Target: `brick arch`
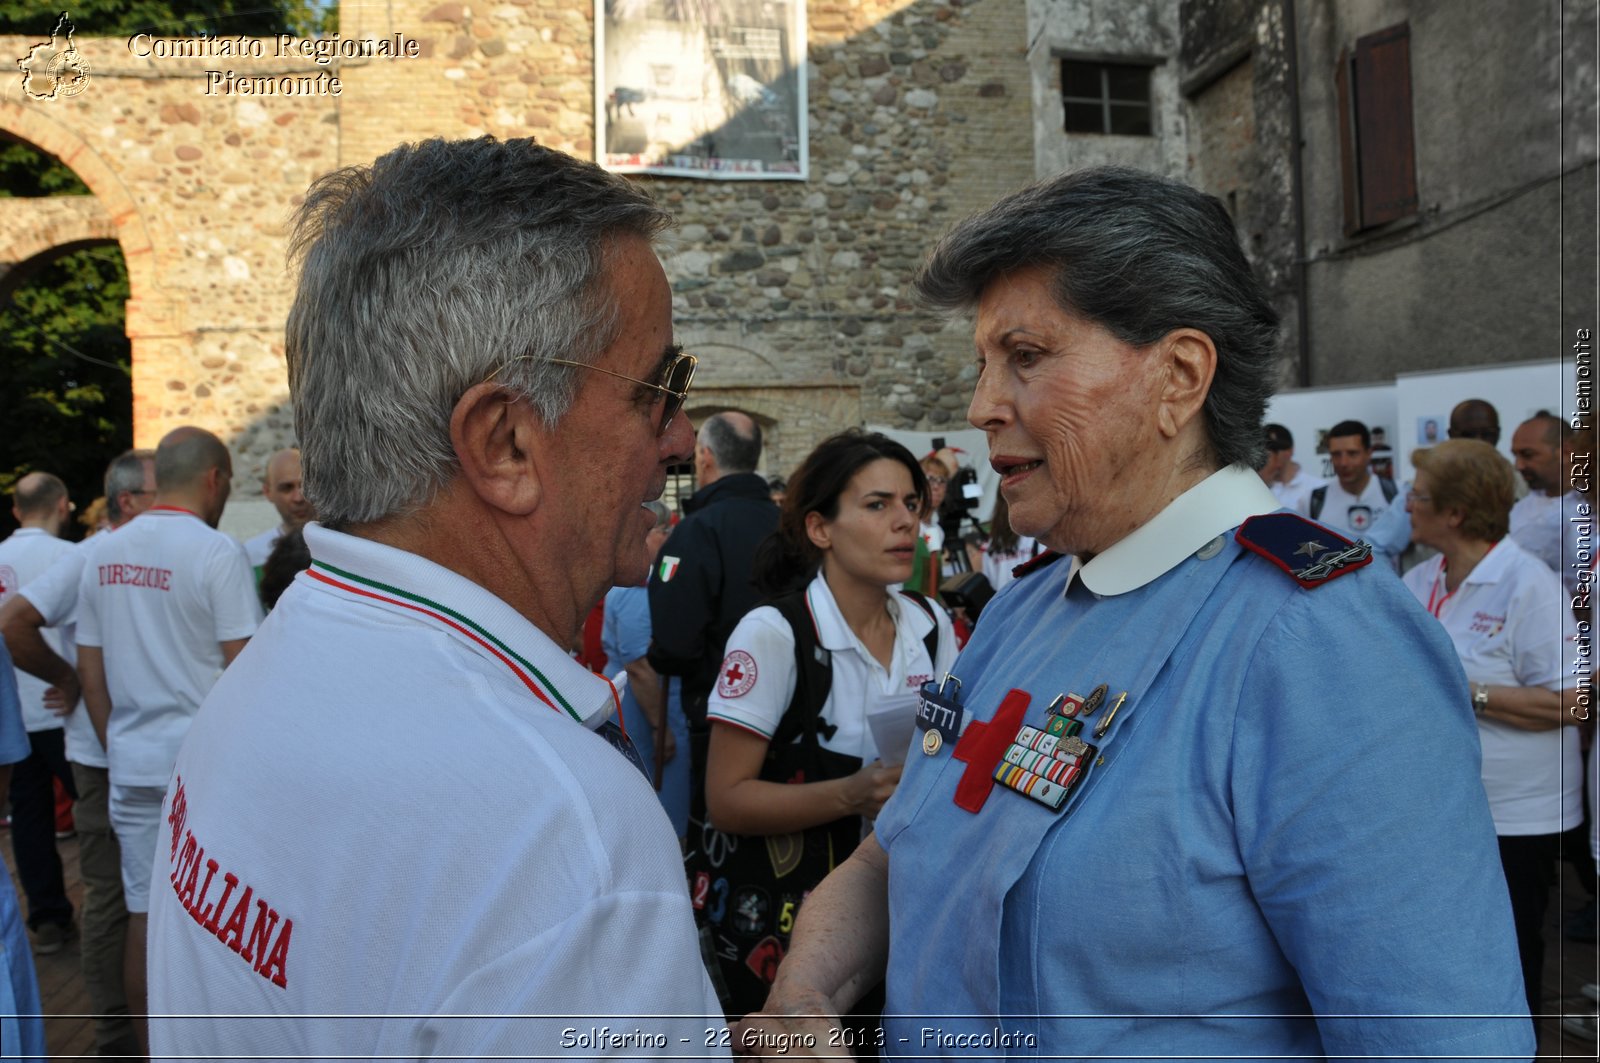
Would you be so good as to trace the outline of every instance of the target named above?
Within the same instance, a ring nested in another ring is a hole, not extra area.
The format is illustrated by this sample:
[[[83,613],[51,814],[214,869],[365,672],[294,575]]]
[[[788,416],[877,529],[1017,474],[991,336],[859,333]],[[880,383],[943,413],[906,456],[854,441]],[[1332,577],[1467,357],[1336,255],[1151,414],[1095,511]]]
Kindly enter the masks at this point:
[[[66,253],[84,248],[115,243],[115,227],[93,196],[56,196],[52,197],[0,199],[0,274],[0,303],[40,267]]]
[[[111,234],[121,246],[129,275],[131,301],[152,297],[156,284],[153,268],[152,243],[147,227],[137,205],[117,172],[73,130],[41,107],[23,105],[8,100],[0,102],[0,130],[58,158],[82,180],[98,202],[112,230]]]
[[[0,269],[20,263],[60,246],[110,242],[116,239],[115,225],[94,196],[53,196],[36,198],[8,198],[0,201]]]

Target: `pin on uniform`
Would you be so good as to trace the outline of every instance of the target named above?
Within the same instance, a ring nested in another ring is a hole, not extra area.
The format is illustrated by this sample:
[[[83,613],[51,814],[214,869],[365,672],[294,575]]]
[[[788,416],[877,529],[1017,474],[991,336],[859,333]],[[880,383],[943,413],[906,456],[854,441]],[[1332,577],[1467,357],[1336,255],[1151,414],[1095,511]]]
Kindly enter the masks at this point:
[[[924,755],[933,756],[941,750],[946,742],[953,742],[960,737],[965,720],[965,711],[960,701],[962,683],[959,678],[947,672],[936,685],[930,679],[921,689],[915,723],[922,732],[921,746]]]
[[[1091,715],[1105,699],[1109,685],[1102,683],[1086,699],[1070,693],[1059,694],[1050,702],[1044,728],[1022,725],[993,772],[995,781],[1044,805],[1054,811],[1060,811],[1067,799],[1086,776],[1091,764],[1098,762],[1098,748],[1079,737],[1084,725],[1078,715]],[[1097,739],[1105,734],[1126,697],[1125,691],[1096,728]]]

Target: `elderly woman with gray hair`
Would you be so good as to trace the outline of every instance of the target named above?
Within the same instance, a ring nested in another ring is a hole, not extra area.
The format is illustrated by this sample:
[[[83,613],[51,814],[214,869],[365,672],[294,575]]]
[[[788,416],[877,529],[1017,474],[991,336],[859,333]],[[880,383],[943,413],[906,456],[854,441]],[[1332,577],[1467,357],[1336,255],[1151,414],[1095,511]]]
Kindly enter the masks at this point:
[[[954,228],[932,252],[917,285],[934,306],[973,313],[978,374],[968,420],[986,432],[1013,526],[1051,549],[992,600],[951,675],[925,687],[905,776],[866,842],[809,897],[765,1009],[739,1032],[748,1051],[837,1054],[851,1039],[832,1019],[882,977],[888,994],[877,1051],[908,1056],[1279,1057],[1454,1055],[1526,1057],[1533,1051],[1465,682],[1448,640],[1366,547],[1283,511],[1252,470],[1277,369],[1277,321],[1218,201],[1175,182],[1117,167],[1063,175],[1015,194]]]
[[[688,730],[680,699],[680,684],[672,682],[664,698],[661,677],[646,659],[652,635],[648,596],[645,586],[613,587],[604,598],[602,645],[620,695],[624,726],[646,763],[664,807],[680,840],[686,836],[689,811]],[[641,546],[654,564],[672,528],[671,510],[657,499],[644,504],[655,519]]]

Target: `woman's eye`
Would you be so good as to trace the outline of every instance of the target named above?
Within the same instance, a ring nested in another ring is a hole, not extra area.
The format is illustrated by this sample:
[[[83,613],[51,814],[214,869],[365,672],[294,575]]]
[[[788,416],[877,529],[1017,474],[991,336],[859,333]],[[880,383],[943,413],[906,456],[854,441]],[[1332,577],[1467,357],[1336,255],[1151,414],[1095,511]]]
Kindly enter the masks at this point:
[[[1018,348],[1013,351],[1013,361],[1021,368],[1028,368],[1035,364],[1042,356],[1041,352],[1028,348]]]

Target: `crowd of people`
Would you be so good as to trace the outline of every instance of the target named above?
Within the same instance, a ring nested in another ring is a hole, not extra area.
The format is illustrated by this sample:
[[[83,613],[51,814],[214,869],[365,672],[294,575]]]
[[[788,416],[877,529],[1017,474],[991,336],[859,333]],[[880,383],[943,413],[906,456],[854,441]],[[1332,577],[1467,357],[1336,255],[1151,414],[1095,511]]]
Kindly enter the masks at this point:
[[[1368,426],[1343,420],[1327,433],[1328,482],[1295,463],[1292,435],[1262,421],[1275,381],[1279,323],[1219,202],[1176,181],[1107,166],[1046,179],[959,223],[932,248],[915,284],[926,304],[971,318],[979,370],[967,417],[986,436],[1001,495],[974,535],[953,517],[961,460],[856,428],[826,438],[779,481],[762,476],[762,425],[743,411],[683,415],[698,362],[673,342],[671,285],[653,247],[672,219],[639,185],[531,141],[424,141],[317,180],[296,215],[287,356],[300,448],[272,455],[261,485],[282,523],[244,545],[216,530],[233,478],[227,446],[193,425],[113,460],[104,483],[108,528],[75,547],[60,537],[72,510],[59,479],[36,471],[16,484],[17,534],[0,546],[0,627],[13,664],[0,661],[0,763],[10,764],[12,835],[31,943],[8,888],[0,888],[0,1037],[44,1054],[29,952],[59,950],[77,931],[53,838],[54,786],[76,795],[84,898],[82,962],[101,1054],[183,1057],[1127,1056],[1532,1056],[1543,958],[1540,935],[1561,839],[1583,824],[1582,687],[1567,668],[1592,615],[1574,608],[1568,515],[1594,500],[1568,473],[1583,444],[1555,417],[1535,415],[1512,436],[1523,501],[1487,402],[1458,405],[1446,441],[1417,454],[1409,486],[1376,469]],[[670,469],[690,463],[697,488],[676,513],[660,501]]]

